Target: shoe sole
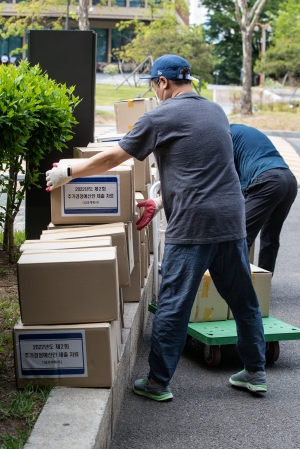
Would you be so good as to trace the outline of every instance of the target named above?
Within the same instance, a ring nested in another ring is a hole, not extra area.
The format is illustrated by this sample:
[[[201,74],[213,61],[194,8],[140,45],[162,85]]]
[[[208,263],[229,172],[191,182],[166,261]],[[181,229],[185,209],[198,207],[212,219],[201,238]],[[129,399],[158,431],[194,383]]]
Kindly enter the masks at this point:
[[[133,387],[133,390],[136,394],[147,397],[153,400],[161,402],[164,401],[169,401],[173,399],[173,395],[174,394],[170,393],[163,395],[158,396],[150,393],[138,390]]]
[[[252,392],[263,392],[261,393],[267,392],[267,386],[265,385],[255,385],[248,382],[234,381],[230,378],[229,381],[231,385],[242,388],[245,388],[251,391]]]

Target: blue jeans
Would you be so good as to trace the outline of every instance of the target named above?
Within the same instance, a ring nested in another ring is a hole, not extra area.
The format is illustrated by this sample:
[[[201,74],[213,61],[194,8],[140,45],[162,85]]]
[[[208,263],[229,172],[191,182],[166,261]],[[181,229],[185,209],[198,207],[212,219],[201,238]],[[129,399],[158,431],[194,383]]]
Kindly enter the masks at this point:
[[[182,245],[166,244],[162,264],[162,281],[159,294],[157,311],[154,316],[149,359],[150,370],[149,377],[164,385],[168,385],[173,375],[184,347],[191,310],[204,272],[209,269],[214,284],[231,309],[235,319],[237,328],[237,350],[246,370],[255,372],[265,370],[265,341],[261,315],[256,294],[252,283],[246,239],[211,244],[189,245]]]

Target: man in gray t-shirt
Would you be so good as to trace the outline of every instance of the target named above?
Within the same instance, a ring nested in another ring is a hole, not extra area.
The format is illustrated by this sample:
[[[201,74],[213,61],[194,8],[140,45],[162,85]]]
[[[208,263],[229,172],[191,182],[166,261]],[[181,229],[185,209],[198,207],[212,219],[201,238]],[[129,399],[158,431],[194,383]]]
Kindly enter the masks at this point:
[[[195,244],[214,243],[242,238],[246,236],[245,223],[244,201],[234,163],[231,136],[227,118],[220,106],[194,93],[188,91],[168,100],[160,106],[141,117],[132,129],[119,143],[122,149],[139,160],[144,160],[152,151],[157,159],[160,175],[164,208],[168,224],[165,243],[180,244]]]
[[[100,173],[119,164],[132,156],[142,160],[153,151],[157,160],[160,174],[162,198],[168,222],[162,268],[162,280],[159,294],[157,311],[154,317],[149,358],[150,371],[147,377],[136,381],[133,388],[135,393],[159,401],[169,400],[173,397],[169,384],[177,365],[185,343],[190,313],[204,272],[208,269],[216,287],[231,309],[236,322],[238,339],[237,348],[244,367],[242,371],[230,377],[229,383],[258,393],[267,391],[265,368],[265,344],[263,326],[257,298],[252,283],[246,239],[244,202],[234,165],[232,144],[228,120],[219,106],[195,94],[192,89],[190,67],[186,60],[176,55],[165,55],[154,62],[150,76],[155,93],[164,104],[142,116],[128,134],[110,150],[78,163],[72,167],[59,164],[45,174],[49,191],[66,183],[71,179]],[[153,216],[160,200],[146,200],[143,223],[139,223],[138,229],[144,226],[149,217]]]

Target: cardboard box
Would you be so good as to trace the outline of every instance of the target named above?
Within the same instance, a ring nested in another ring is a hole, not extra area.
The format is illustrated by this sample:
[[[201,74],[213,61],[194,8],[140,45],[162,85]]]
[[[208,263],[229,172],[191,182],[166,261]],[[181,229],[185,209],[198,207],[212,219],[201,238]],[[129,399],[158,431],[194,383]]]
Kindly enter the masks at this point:
[[[119,321],[113,321],[109,323],[100,323],[69,325],[31,326],[24,326],[21,322],[17,323],[13,330],[15,361],[15,368],[17,387],[22,388],[30,384],[42,386],[46,384],[58,386],[99,388],[112,386],[116,372],[121,350],[120,327]]]
[[[148,199],[150,198],[150,192],[152,185],[149,181],[145,186],[144,190],[141,190],[141,193],[146,201]],[[158,189],[158,193],[159,195],[159,191]]]
[[[83,225],[79,226],[79,228],[83,227],[93,229],[98,229],[98,226],[101,226],[101,228],[109,228],[113,226],[124,226],[126,233],[127,249],[129,268],[130,274],[132,271],[135,263],[134,259],[133,226],[131,221],[127,223],[114,223],[106,225],[98,225],[93,226],[87,225]],[[81,244],[77,247],[97,247],[97,240],[99,240],[99,246],[112,246],[112,244],[106,244],[107,240],[111,240],[111,236],[106,236],[108,237],[104,237],[81,239],[76,240]],[[78,226],[72,225],[54,225],[50,222],[46,230],[52,230],[57,229],[62,230],[66,230],[69,228],[74,228]],[[73,247],[69,239],[64,241],[69,244],[69,248]],[[34,240],[31,242],[40,242],[40,240]],[[73,242],[76,239],[72,239]]]
[[[157,102],[156,97],[151,97],[150,100],[150,109],[154,109],[157,105]]]
[[[134,191],[141,191],[146,189],[147,179],[152,179],[150,175],[146,177],[146,166],[150,172],[148,158],[143,161],[139,161],[138,159],[134,159],[134,182],[135,184]],[[97,154],[110,148],[107,146],[97,147],[95,143],[92,147],[82,147],[74,148],[74,157],[79,158],[89,158]],[[126,165],[127,161],[126,161],[120,165]]]
[[[58,229],[44,230],[40,238],[41,240],[46,241],[72,239],[85,239],[89,238],[98,240],[99,237],[110,236],[112,240],[112,246],[116,247],[117,249],[118,273],[120,286],[127,286],[130,282],[130,277],[129,260],[127,248],[127,243],[126,232],[124,223],[114,223],[116,224],[105,225],[101,225],[81,227],[77,228],[69,227],[65,229]]]
[[[128,258],[129,266],[129,270],[131,274],[132,272],[135,264],[134,257],[133,236],[133,226],[132,222],[129,222],[124,224],[125,225],[127,245]]]
[[[255,248],[255,241],[254,241],[249,251],[249,258],[250,264],[253,264],[254,260]]]
[[[115,138],[117,139],[112,139],[105,141],[101,141],[92,143],[88,143],[88,145],[87,145],[89,148],[110,147],[110,148],[114,146],[115,146],[116,142],[117,144],[121,138]]]
[[[114,145],[110,144],[103,146],[105,145],[98,143],[100,144],[94,144],[98,146],[84,147],[74,147],[73,150],[73,157],[74,159],[83,158],[89,158],[99,153],[99,152],[111,149]]]
[[[147,271],[148,273],[148,268],[150,265],[150,256],[149,239],[149,229],[147,226],[146,231],[146,257]]]
[[[124,302],[139,302],[141,299],[141,263],[137,263],[134,268],[133,272],[131,273],[130,280],[130,286],[122,288]]]
[[[134,261],[135,264],[141,262],[141,235],[140,231],[138,231],[136,227],[136,223],[139,217],[137,213],[135,213],[132,225],[133,241]]]
[[[145,279],[148,275],[148,268],[147,243],[142,243],[141,246],[141,283],[143,288],[144,286],[144,277]]]
[[[96,139],[97,143],[100,142],[109,140],[113,140],[122,138],[126,133],[116,133],[110,132],[108,133],[102,133],[98,134]]]
[[[119,102],[114,103],[115,116],[116,122],[116,129],[118,133],[126,133],[132,129],[134,125],[141,116],[145,113],[151,110],[153,104],[149,98],[136,98],[134,99],[126,100]]]
[[[78,224],[60,225],[56,225],[51,222],[47,225],[47,230],[66,230],[70,228],[80,228],[89,227],[92,225],[86,224],[81,224],[83,225]]]
[[[146,269],[145,265],[146,249],[146,245],[145,243],[141,243],[141,287],[143,288],[145,285]]]
[[[122,328],[124,328],[125,327],[124,322],[124,301],[123,290],[120,286],[119,290],[120,306],[120,315],[121,333],[121,342],[123,345]],[[126,286],[125,288],[127,288]]]
[[[77,158],[89,158],[99,153],[100,152],[105,152],[105,151],[110,148],[105,147],[99,148],[92,148],[90,149],[85,147],[83,148],[77,148]],[[135,189],[136,191],[135,182],[135,163],[134,158],[131,158],[127,160],[120,164],[120,166],[123,166],[130,167],[132,171],[132,203],[132,209],[134,212],[135,208]]]
[[[130,166],[121,165],[117,167],[99,175],[73,179],[67,184],[51,191],[51,220],[53,224],[94,224],[120,222],[120,221],[127,222],[133,220],[133,197],[134,175]],[[68,159],[60,161],[70,166],[75,164],[79,161],[75,159]]]
[[[262,317],[269,317],[270,307],[271,283],[272,277],[272,273],[254,265],[250,264],[253,285],[257,295],[261,312]],[[229,308],[228,315],[228,319],[234,319],[231,311]]]
[[[144,228],[138,232],[140,232],[140,239],[141,243],[145,243],[146,239],[146,229]],[[144,196],[139,192],[135,192],[135,196],[136,204],[140,202],[144,201]],[[135,212],[138,214],[138,218],[140,218],[141,214],[142,214],[144,209],[136,206]]]
[[[224,300],[219,294],[211,278],[209,271],[207,270],[204,275],[201,281],[193,306],[191,312],[190,318],[190,322],[198,322],[215,321],[226,320],[228,313],[228,308],[227,304]]]
[[[136,159],[135,160],[135,191],[139,192],[145,189],[146,181],[147,178],[146,175],[147,157],[144,161],[140,161]]]
[[[113,246],[94,250],[60,251],[29,253],[23,252],[17,264],[19,297],[21,318],[24,325],[67,324],[75,324],[93,322],[105,322],[119,319],[119,289],[117,259],[116,250]]]
[[[43,240],[27,240],[21,245],[20,249],[20,253],[31,250],[35,251],[38,250],[53,250],[76,249],[84,249],[91,248],[108,247],[112,246],[112,240],[110,235],[106,237],[99,237],[95,240],[91,239],[76,239],[54,240],[47,241]]]

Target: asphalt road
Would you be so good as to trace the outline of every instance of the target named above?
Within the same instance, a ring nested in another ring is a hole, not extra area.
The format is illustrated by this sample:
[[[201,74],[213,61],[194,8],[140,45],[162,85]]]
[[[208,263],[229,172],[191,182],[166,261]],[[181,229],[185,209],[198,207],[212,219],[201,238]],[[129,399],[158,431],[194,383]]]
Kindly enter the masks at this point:
[[[300,156],[300,139],[298,138],[288,138],[286,139],[289,144],[296,150],[299,156]]]
[[[127,389],[116,432],[110,449],[276,449],[300,449],[299,421],[300,417],[300,341],[280,341],[281,354],[277,362],[267,366],[268,392],[264,395],[257,395],[229,386],[228,379],[231,374],[243,368],[234,346],[222,346],[222,358],[219,367],[207,368],[202,356],[203,346],[194,340],[187,345],[171,383],[174,398],[172,402],[158,403],[136,395],[131,391],[132,383],[136,378],[145,377],[148,370],[147,361],[151,329],[150,321],[139,354],[131,383]],[[271,305],[271,315],[300,328],[300,192],[284,225],[281,236],[281,245],[272,282]],[[300,157],[300,139],[287,139],[294,146]],[[255,261],[257,261],[257,243]]]

